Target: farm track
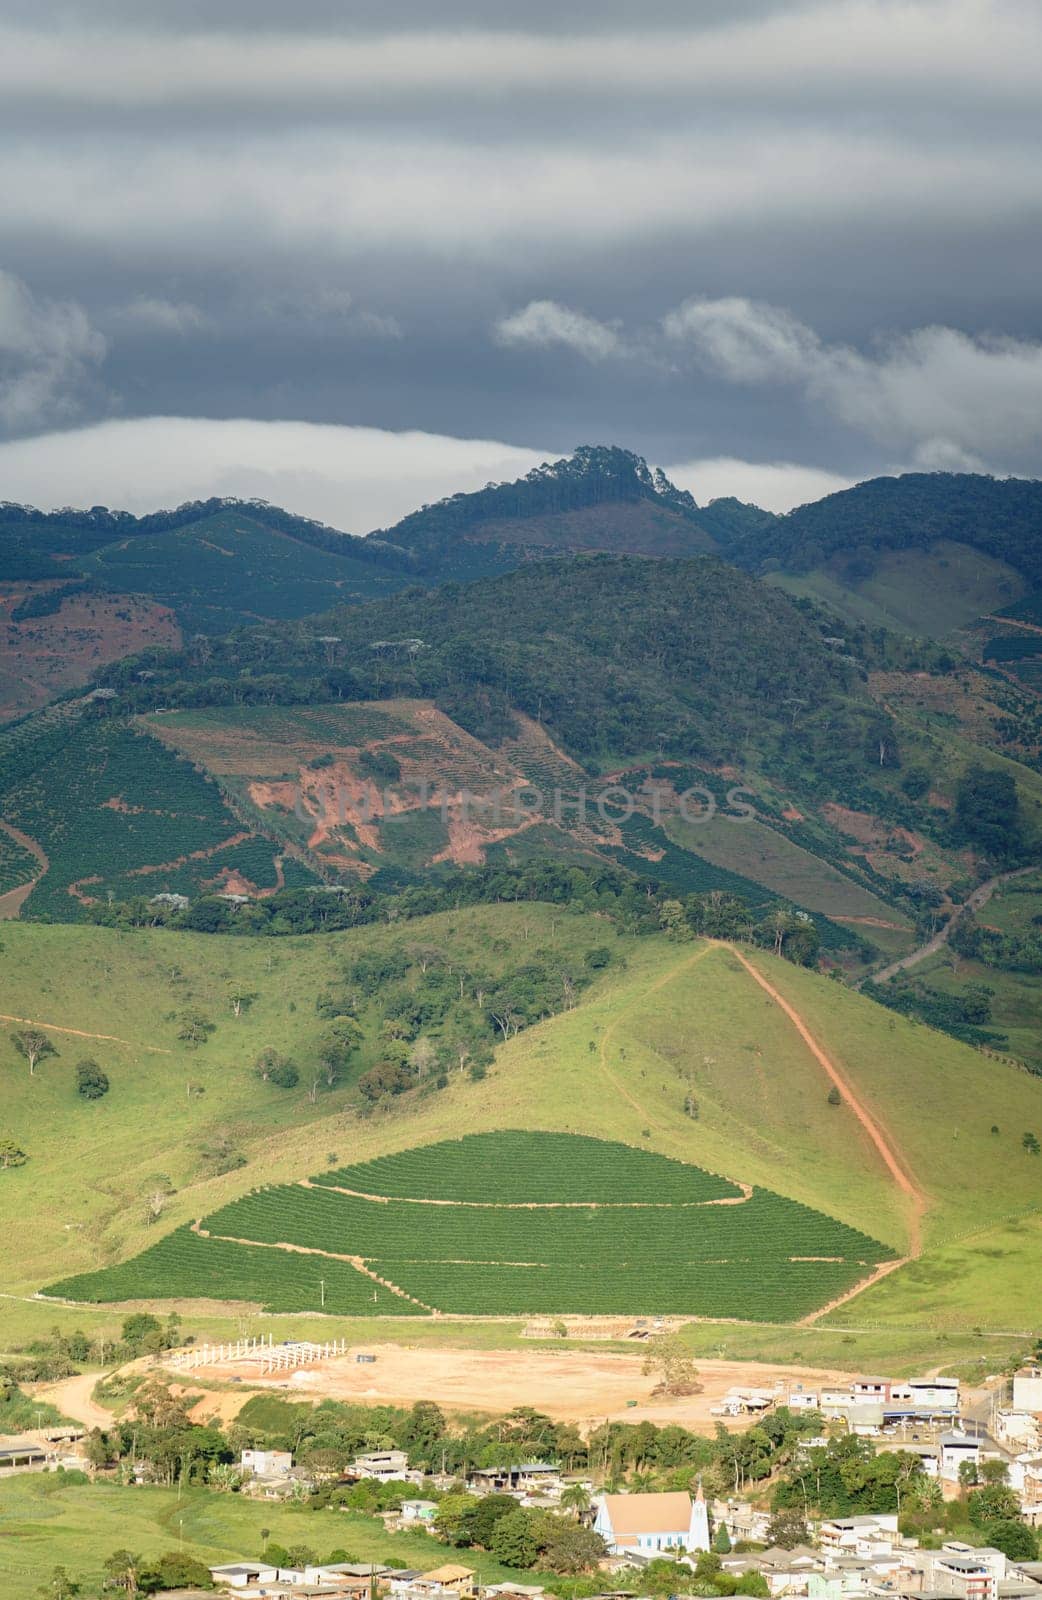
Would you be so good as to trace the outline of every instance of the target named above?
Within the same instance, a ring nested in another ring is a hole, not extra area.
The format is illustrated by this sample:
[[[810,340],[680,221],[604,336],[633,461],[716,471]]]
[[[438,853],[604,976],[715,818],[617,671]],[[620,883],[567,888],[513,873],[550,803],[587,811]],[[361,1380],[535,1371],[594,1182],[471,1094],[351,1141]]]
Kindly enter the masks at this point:
[[[307,1189],[336,1193],[381,1204],[397,1203],[421,1206],[434,1206],[488,1210],[580,1210],[699,1209],[709,1206],[740,1205],[752,1198],[752,1185],[736,1183],[742,1191],[741,1195],[694,1202],[676,1201],[600,1201],[496,1202],[384,1195],[359,1191],[339,1185],[317,1183],[310,1179],[301,1179],[296,1186]]]
[[[168,1048],[151,1045],[143,1045],[115,1036],[76,1029],[40,1020],[0,1013],[0,1021],[16,1023],[25,1026],[40,1028],[78,1038],[117,1043],[133,1049],[140,1049],[153,1053],[173,1054]]]
[[[39,864],[40,872],[26,883],[19,885],[0,895],[0,920],[11,920],[17,917],[24,902],[48,869],[50,864],[48,856],[38,842],[5,820],[0,819],[0,827],[20,846],[31,854]]]
[[[911,1257],[903,1257],[878,1264],[871,1274],[837,1297],[800,1320],[797,1326],[812,1326],[829,1314],[855,1298],[880,1281],[908,1263]]]
[[[984,907],[992,897],[996,889],[1003,883],[1039,870],[1035,864],[999,874],[980,885],[973,891],[962,906],[955,911],[944,926],[925,943],[879,970],[869,975],[869,980],[874,983],[884,982],[939,951],[948,941],[953,930],[967,913],[974,913]],[[857,988],[866,980],[862,979]]]
[[[927,1206],[926,1196],[906,1169],[890,1137],[854,1091],[848,1079],[813,1036],[807,1024],[792,1004],[778,991],[741,950],[732,945],[726,945],[754,980],[789,1019],[812,1054],[821,1066],[875,1147],[897,1186],[909,1202],[909,1250],[907,1259],[919,1256],[922,1248],[922,1218]]]
[[[364,1276],[381,1285],[398,1297],[416,1305],[426,1312],[436,1316],[440,1314],[436,1309],[401,1288],[393,1282],[382,1277],[370,1268],[362,1257],[283,1242],[262,1241],[212,1233],[202,1226],[201,1220],[197,1219],[191,1225],[191,1231],[200,1237],[247,1246],[280,1251],[284,1253],[305,1255],[345,1262]]]

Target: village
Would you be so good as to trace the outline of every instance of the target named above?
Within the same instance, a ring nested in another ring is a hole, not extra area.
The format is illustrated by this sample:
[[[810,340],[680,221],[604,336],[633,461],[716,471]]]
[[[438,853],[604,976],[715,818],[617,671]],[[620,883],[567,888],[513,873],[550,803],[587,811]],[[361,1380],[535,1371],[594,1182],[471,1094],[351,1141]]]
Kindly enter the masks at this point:
[[[210,1567],[211,1586],[238,1600],[543,1600],[557,1593],[551,1581],[512,1583],[482,1578],[482,1546],[446,1560],[447,1506],[459,1504],[542,1514],[590,1534],[586,1600],[626,1600],[680,1593],[727,1593],[826,1600],[865,1596],[867,1600],[1042,1600],[1042,1561],[1033,1530],[1042,1527],[1042,1366],[1030,1364],[970,1395],[955,1378],[932,1376],[910,1381],[863,1376],[826,1389],[733,1387],[716,1405],[718,1436],[742,1440],[741,1430],[784,1419],[800,1429],[787,1468],[789,1485],[804,1483],[804,1502],[781,1511],[736,1474],[735,1493],[705,1493],[700,1472],[684,1490],[618,1487],[590,1469],[575,1471],[550,1458],[472,1466],[463,1473],[418,1467],[403,1448],[366,1449],[334,1472],[296,1463],[292,1449],[245,1447],[234,1465],[236,1490],[247,1499],[298,1505],[326,1492],[369,1486],[386,1529],[430,1536],[430,1567],[405,1568],[373,1560],[285,1561],[273,1545]],[[835,1517],[809,1515],[810,1482],[837,1441],[858,1441],[861,1462],[886,1455],[903,1463],[895,1482],[897,1508]],[[937,1506],[983,1491],[1002,1491],[1006,1547],[959,1538],[926,1539],[902,1526],[902,1483],[907,1503],[926,1484]],[[85,1430],[65,1426],[41,1429],[0,1443],[0,1477],[85,1466]],[[261,1357],[272,1372],[291,1371],[312,1354],[342,1354],[327,1347],[279,1346]],[[149,1462],[130,1462],[129,1484],[152,1482]],[[1028,1539],[1009,1543],[1010,1512]],[[213,1590],[177,1591],[181,1600]],[[231,1356],[234,1347],[219,1347],[214,1356]],[[183,1360],[207,1360],[201,1350]]]

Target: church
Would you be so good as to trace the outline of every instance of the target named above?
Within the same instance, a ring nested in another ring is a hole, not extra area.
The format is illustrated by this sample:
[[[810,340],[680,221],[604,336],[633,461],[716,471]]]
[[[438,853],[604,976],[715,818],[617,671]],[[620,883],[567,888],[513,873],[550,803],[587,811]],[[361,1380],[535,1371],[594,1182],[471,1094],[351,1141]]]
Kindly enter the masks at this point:
[[[708,1513],[700,1482],[695,1498],[684,1492],[605,1494],[598,1496],[593,1502],[595,1510],[594,1530],[601,1535],[612,1554],[650,1556],[682,1550],[690,1552],[709,1550],[710,1546]]]

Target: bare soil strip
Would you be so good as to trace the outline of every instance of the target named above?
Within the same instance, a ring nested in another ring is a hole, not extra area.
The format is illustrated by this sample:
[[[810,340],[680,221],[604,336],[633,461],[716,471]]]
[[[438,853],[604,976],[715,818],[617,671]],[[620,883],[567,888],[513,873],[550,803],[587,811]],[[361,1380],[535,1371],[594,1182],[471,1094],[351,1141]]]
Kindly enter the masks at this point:
[[[909,1258],[921,1254],[922,1217],[927,1205],[926,1196],[906,1170],[889,1138],[857,1095],[848,1080],[812,1035],[805,1021],[790,1003],[767,979],[740,949],[729,945],[732,952],[757,983],[788,1017],[813,1055],[837,1089],[875,1147],[897,1186],[909,1200]]]
[[[0,1013],[0,1021],[17,1023],[24,1026],[35,1027],[57,1032],[73,1037],[106,1042],[115,1042],[133,1049],[139,1049],[154,1053],[172,1054],[169,1049],[152,1045],[142,1044],[115,1036],[75,1029],[40,1020]]]
[[[491,1202],[376,1194],[357,1190],[340,1185],[313,1182],[310,1178],[297,1181],[299,1187],[340,1194],[382,1204],[398,1203],[412,1205],[472,1208],[481,1210],[612,1209],[619,1210],[642,1209],[698,1209],[710,1206],[745,1204],[752,1196],[752,1185],[737,1183],[743,1194],[698,1202],[577,1201],[567,1202]]]

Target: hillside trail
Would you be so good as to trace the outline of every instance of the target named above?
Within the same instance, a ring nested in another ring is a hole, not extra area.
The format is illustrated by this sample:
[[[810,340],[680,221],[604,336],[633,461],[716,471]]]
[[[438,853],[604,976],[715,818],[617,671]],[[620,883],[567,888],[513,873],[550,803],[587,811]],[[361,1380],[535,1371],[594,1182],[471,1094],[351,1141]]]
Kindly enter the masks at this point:
[[[908,1202],[908,1259],[918,1256],[922,1248],[922,1220],[927,1204],[926,1196],[905,1168],[890,1138],[855,1092],[848,1079],[814,1037],[805,1021],[792,1004],[780,993],[739,948],[726,942],[723,947],[730,950],[754,980],[791,1021],[805,1044],[843,1098],[845,1103],[862,1127],[879,1154],[896,1185]]]
[[[998,874],[977,887],[968,897],[964,904],[951,916],[945,926],[919,947],[859,981],[854,987],[859,989],[866,980],[875,983],[884,982],[940,950],[948,941],[953,930],[967,913],[979,911],[988,902],[998,887],[1003,883],[1039,870],[1036,864]]]
[[[1010,617],[988,614],[983,620],[1020,629],[1035,634],[1042,634],[1042,626]]]
[[[0,1021],[16,1023],[23,1026],[39,1028],[77,1038],[116,1043],[135,1049],[139,1049],[154,1053],[172,1054],[168,1048],[145,1044],[141,1044],[115,1036],[76,1029],[41,1020],[0,1013]]]
[[[629,1005],[615,1015],[601,1037],[599,1056],[600,1067],[616,1092],[629,1103],[647,1125],[656,1126],[656,1120],[609,1067],[607,1058],[609,1042],[619,1025],[631,1012],[645,1004],[648,998],[672,983],[681,975],[706,957],[713,945],[707,944],[700,949],[688,956],[664,973],[647,989],[640,992]]]

